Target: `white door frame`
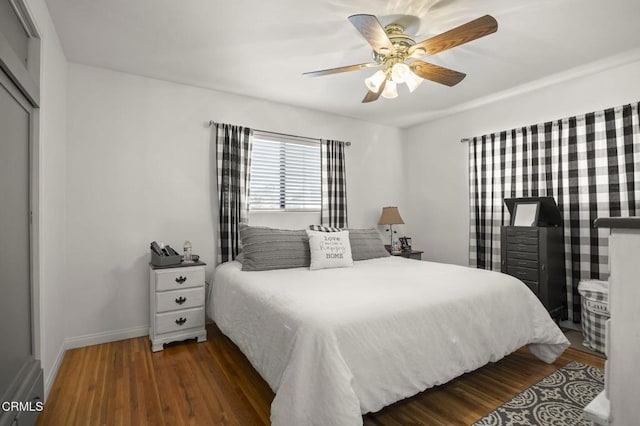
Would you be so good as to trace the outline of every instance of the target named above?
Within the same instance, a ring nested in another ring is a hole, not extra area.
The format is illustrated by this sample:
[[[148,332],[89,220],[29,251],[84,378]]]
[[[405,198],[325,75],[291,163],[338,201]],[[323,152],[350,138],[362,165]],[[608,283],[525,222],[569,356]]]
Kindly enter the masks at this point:
[[[40,227],[41,223],[40,208],[40,174],[41,166],[39,124],[40,106],[40,73],[41,37],[30,10],[25,0],[9,0],[28,37],[28,50],[27,67],[13,51],[0,31],[0,66],[6,75],[34,109],[30,116],[29,168],[30,206],[30,216],[31,306],[32,348],[35,359],[41,360],[41,338],[40,315],[41,310],[40,295]]]

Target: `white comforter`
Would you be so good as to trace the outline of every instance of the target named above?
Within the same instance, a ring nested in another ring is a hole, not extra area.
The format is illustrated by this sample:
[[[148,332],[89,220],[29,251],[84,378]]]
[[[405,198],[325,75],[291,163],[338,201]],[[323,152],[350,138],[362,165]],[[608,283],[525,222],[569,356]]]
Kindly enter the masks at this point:
[[[239,262],[229,262],[218,267],[211,298],[212,317],[223,332],[235,342],[276,394],[271,409],[271,420],[274,425],[362,425],[361,414],[378,410],[387,405],[497,360],[525,345],[542,360],[551,363],[570,345],[531,290],[516,278],[495,272],[394,257],[357,262],[350,268],[311,271],[305,268],[259,272],[242,272]]]

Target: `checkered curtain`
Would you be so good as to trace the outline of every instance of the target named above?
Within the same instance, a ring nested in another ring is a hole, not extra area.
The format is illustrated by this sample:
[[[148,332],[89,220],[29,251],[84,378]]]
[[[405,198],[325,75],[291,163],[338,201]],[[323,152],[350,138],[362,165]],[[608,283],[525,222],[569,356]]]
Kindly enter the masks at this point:
[[[227,124],[216,124],[216,145],[218,208],[219,217],[218,226],[218,263],[234,260],[239,251],[240,243],[238,224],[248,220],[248,198],[253,130],[248,128]]]
[[[345,159],[345,143],[331,140],[321,140],[322,193],[321,224],[326,226],[343,228],[347,226],[347,203],[346,182]]]
[[[639,103],[607,110],[473,138],[469,143],[470,189],[470,265],[485,269],[500,270],[500,226],[510,223],[510,216],[503,202],[504,197],[554,196],[564,219],[564,230],[567,294],[570,319],[580,323],[581,301],[577,288],[580,279],[608,279],[608,230],[593,227],[593,221],[598,217],[626,217],[640,214],[640,130]]]

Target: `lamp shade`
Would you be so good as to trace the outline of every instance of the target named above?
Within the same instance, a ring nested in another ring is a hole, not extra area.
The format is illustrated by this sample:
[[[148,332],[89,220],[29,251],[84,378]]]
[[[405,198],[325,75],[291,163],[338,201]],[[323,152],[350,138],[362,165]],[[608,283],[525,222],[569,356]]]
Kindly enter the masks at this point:
[[[384,207],[378,224],[381,225],[404,224],[404,222],[400,215],[397,207]]]
[[[423,79],[412,72],[411,72],[409,76],[406,78],[405,82],[408,87],[410,92],[413,92],[423,81]]]
[[[409,66],[404,63],[397,63],[393,65],[391,73],[393,81],[397,83],[404,83],[409,75],[413,74],[410,69]]]
[[[365,80],[365,84],[371,92],[378,93],[382,84],[386,78],[386,74],[381,70],[379,70],[371,76]]]
[[[387,80],[386,84],[383,90],[381,96],[390,99],[396,98],[398,95],[396,82],[392,80]]]

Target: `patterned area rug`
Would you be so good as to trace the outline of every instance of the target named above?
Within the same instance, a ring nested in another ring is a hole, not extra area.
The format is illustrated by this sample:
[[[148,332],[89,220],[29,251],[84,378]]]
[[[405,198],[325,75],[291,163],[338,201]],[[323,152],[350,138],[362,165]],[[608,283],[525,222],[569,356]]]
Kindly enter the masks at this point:
[[[604,379],[602,370],[574,361],[572,361],[554,373],[546,377],[536,384],[522,392],[481,419],[475,422],[473,426],[555,426],[592,425],[583,416],[583,408],[604,389]]]

